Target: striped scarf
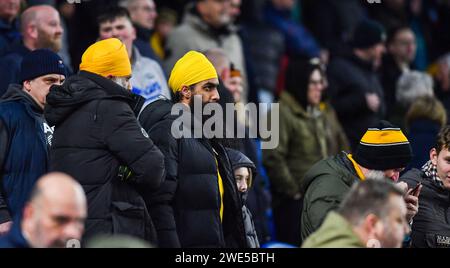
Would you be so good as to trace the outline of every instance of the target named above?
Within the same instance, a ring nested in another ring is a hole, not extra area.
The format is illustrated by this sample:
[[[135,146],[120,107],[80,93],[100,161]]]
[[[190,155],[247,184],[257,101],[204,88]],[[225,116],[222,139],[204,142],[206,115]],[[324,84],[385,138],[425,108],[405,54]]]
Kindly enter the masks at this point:
[[[434,163],[430,160],[422,167],[422,170],[428,178],[432,179],[433,181],[441,187],[443,187],[444,186],[442,180],[438,177],[437,170],[437,166],[432,164]]]

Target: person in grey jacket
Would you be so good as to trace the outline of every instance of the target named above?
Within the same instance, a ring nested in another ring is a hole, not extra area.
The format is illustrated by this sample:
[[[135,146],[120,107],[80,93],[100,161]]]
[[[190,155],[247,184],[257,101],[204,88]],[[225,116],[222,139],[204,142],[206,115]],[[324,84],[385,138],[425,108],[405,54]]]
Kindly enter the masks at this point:
[[[260,246],[256,231],[254,224],[252,215],[250,211],[246,205],[246,200],[249,188],[251,187],[253,177],[256,176],[256,167],[252,161],[249,158],[239,151],[227,148],[227,152],[231,163],[238,190],[241,195],[242,205],[242,212],[247,245],[250,248],[259,248]]]

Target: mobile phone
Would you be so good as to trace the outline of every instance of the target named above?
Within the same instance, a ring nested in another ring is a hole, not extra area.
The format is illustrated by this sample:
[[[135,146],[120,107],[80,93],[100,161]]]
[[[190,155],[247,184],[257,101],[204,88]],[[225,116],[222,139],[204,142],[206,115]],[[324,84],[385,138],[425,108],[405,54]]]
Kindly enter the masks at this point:
[[[419,188],[422,184],[420,181],[413,189],[410,194],[412,195],[416,195],[418,190],[419,190]]]

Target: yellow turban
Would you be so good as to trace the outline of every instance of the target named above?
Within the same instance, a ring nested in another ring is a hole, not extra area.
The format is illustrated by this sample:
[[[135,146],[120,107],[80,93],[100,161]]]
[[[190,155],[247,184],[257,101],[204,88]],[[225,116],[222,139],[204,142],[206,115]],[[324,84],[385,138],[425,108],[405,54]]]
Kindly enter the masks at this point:
[[[130,61],[125,45],[118,39],[114,38],[110,38],[97,42],[89,47],[82,56],[82,61],[80,65],[80,70],[97,74],[105,77],[109,76],[122,77],[130,76],[132,72]]]
[[[214,67],[210,61],[201,53],[194,51],[190,51],[177,61],[177,62],[172,70],[169,80],[169,85],[174,93],[181,90],[183,86],[190,86],[199,82],[215,78],[218,78],[217,73]]]

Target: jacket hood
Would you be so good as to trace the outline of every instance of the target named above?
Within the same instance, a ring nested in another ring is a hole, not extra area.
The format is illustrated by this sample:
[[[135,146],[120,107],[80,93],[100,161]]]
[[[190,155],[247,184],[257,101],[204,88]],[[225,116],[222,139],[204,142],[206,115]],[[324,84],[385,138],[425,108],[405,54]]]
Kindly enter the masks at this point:
[[[43,110],[38,104],[29,94],[24,91],[21,85],[17,84],[10,84],[8,89],[4,95],[2,96],[2,100],[5,101],[21,101],[25,103],[30,105],[33,111],[42,114]]]
[[[300,193],[305,194],[309,186],[314,180],[322,175],[332,174],[340,178],[350,185],[352,184],[354,179],[358,179],[356,172],[353,167],[352,163],[348,160],[346,151],[339,154],[331,157],[324,160],[320,161],[313,166],[305,175],[303,179],[300,184]]]
[[[254,179],[257,173],[256,167],[254,163],[244,154],[236,150],[228,148],[226,148],[226,151],[229,157],[230,161],[233,171],[239,168],[243,167],[250,168],[252,172],[252,181],[254,181]]]
[[[77,75],[75,75],[66,80],[64,84],[60,86],[52,86],[48,95],[47,96],[47,104],[44,111],[46,119],[51,125],[57,125],[61,122],[74,111],[90,101],[102,99],[121,99],[127,102],[136,114],[139,112],[144,102],[143,98],[130,92],[124,88],[109,80],[98,75],[91,73],[82,71]]]
[[[303,247],[310,248],[363,248],[364,246],[359,238],[353,230],[351,225],[341,216],[335,212],[330,212],[324,222],[322,226],[305,241]]]
[[[171,110],[173,105],[173,101],[163,98],[150,103],[146,103],[141,114],[138,119],[146,122],[142,122],[144,126],[154,126],[156,123],[165,119],[174,118],[175,120],[176,116],[171,116]]]

